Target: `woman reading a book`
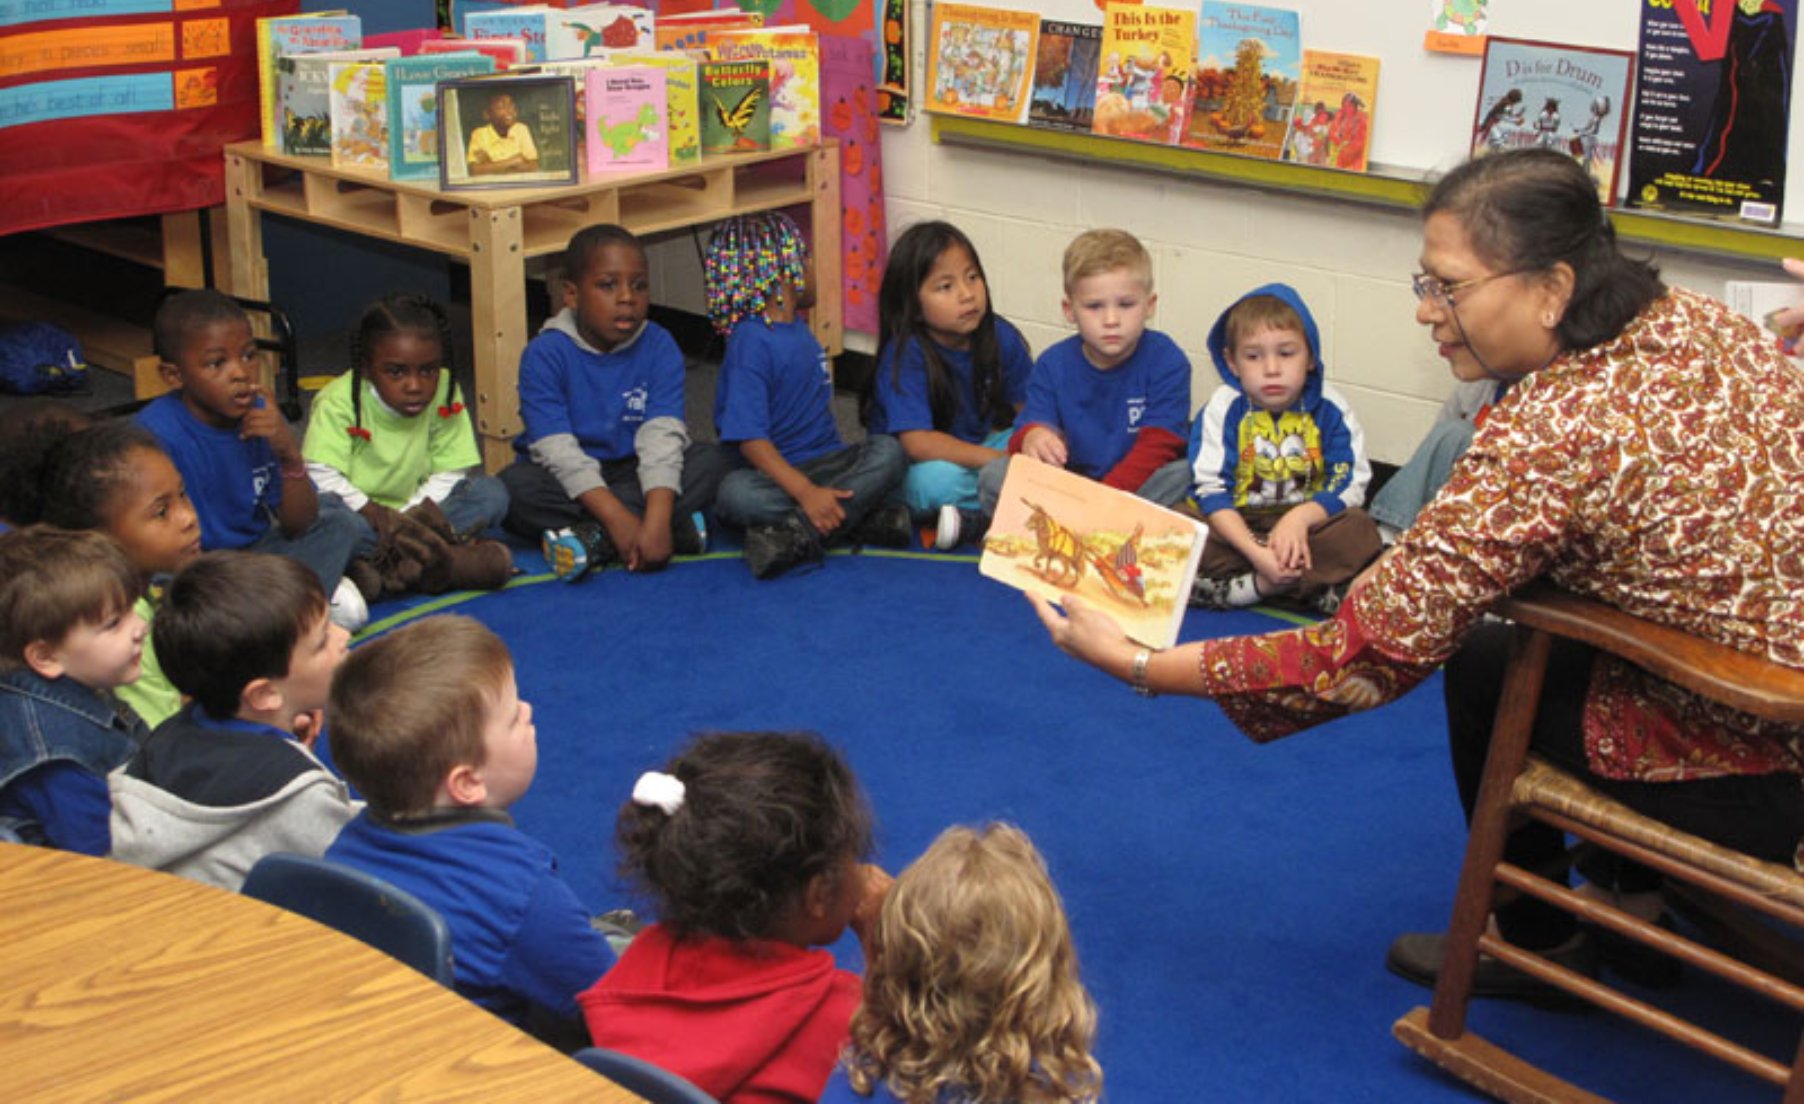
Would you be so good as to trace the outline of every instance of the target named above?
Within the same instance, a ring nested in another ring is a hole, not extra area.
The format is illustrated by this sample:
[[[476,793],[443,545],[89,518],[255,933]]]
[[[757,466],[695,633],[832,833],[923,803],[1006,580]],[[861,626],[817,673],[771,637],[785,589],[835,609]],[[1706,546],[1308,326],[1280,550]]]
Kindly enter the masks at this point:
[[[1758,328],[1714,300],[1662,284],[1653,266],[1622,254],[1584,168],[1560,152],[1524,149],[1470,161],[1439,181],[1425,205],[1417,313],[1457,378],[1513,381],[1438,494],[1329,621],[1268,635],[1203,641],[1154,652],[1129,641],[1106,615],[1075,599],[1061,612],[1034,599],[1054,644],[1141,690],[1210,697],[1249,737],[1262,742],[1398,698],[1445,663],[1448,724],[1458,793],[1470,816],[1499,696],[1506,627],[1481,621],[1496,600],[1536,578],[1696,635],[1804,670],[1804,504],[1803,379]],[[1556,643],[1532,739],[1535,751],[1620,801],[1683,830],[1773,861],[1795,862],[1804,832],[1804,733],[1707,707],[1681,690],[1578,644]],[[1589,969],[1601,948],[1606,965],[1646,980],[1671,960],[1632,960],[1577,929],[1571,916],[1525,895],[1495,910],[1504,939]],[[1660,908],[1650,871],[1585,869],[1589,887],[1652,919]],[[1442,935],[1404,935],[1392,945],[1388,966],[1404,976],[1432,986],[1443,957]],[[1534,869],[1561,851],[1560,833],[1535,822],[1508,837],[1504,859]],[[1488,958],[1479,962],[1478,994],[1535,997],[1541,984]]]

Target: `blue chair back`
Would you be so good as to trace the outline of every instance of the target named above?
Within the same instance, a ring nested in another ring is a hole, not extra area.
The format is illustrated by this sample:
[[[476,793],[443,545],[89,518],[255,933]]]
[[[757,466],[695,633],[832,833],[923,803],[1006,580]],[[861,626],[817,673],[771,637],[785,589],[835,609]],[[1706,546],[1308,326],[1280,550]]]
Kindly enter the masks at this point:
[[[448,987],[454,983],[451,938],[446,922],[435,910],[411,894],[358,869],[324,859],[280,852],[267,855],[255,864],[242,886],[241,893],[309,918],[373,946]]]
[[[682,1077],[641,1059],[610,1049],[594,1046],[575,1051],[571,1057],[653,1104],[719,1104],[715,1099]]]

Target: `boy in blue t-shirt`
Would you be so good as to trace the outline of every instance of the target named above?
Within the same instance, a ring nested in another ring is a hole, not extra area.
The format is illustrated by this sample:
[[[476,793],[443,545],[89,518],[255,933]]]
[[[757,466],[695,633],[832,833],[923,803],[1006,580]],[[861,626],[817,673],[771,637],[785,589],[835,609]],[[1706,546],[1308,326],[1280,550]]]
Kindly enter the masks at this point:
[[[696,518],[709,507],[729,461],[719,446],[691,443],[684,419],[684,359],[675,341],[664,328],[648,320],[650,276],[646,254],[636,237],[618,225],[600,224],[580,230],[566,246],[562,308],[527,346],[519,367],[519,391],[524,431],[514,442],[519,458],[500,477],[511,497],[504,527],[522,537],[539,540],[554,574],[573,583],[601,564],[619,561],[630,571],[658,571],[676,554],[697,554],[704,548]]]
[[[512,660],[501,638],[471,618],[447,615],[427,618],[359,647],[334,678],[328,710],[332,759],[370,803],[327,849],[325,858],[365,871],[415,895],[442,915],[451,933],[456,987],[460,993],[503,1018],[547,1036],[586,1043],[576,997],[614,965],[614,951],[560,875],[551,849],[517,829],[506,811],[530,786],[537,768],[536,734],[530,704],[520,699]]]
[[[1102,229],[1081,233],[1065,250],[1063,312],[1079,332],[1047,349],[1036,362],[1008,450],[1066,469],[1164,505],[1175,504],[1188,492],[1188,473],[1183,461],[1190,392],[1190,363],[1172,339],[1145,326],[1155,307],[1150,258],[1139,240],[1122,230]],[[1009,461],[1007,457],[987,464],[978,478],[984,512],[993,513]]]
[[[901,501],[887,501],[906,473],[907,460],[897,440],[878,433],[848,447],[842,441],[831,409],[832,379],[827,355],[799,313],[812,304],[812,267],[798,228],[786,215],[770,213],[733,218],[719,225],[710,240],[705,267],[709,313],[716,329],[728,336],[713,413],[722,443],[736,444],[747,467],[732,472],[720,484],[716,510],[723,521],[745,528],[745,558],[755,577],[768,578],[798,564],[821,559],[826,544],[840,540],[906,548],[913,538],[908,509]]]
[[[343,574],[352,557],[374,551],[373,533],[336,495],[316,493],[296,438],[280,411],[269,403],[261,381],[259,354],[248,316],[234,300],[214,290],[193,290],[171,295],[158,309],[152,330],[162,378],[174,390],[152,401],[136,416],[159,440],[180,473],[200,521],[203,549],[240,549],[279,554],[299,561],[317,576],[328,597],[331,619],[349,632],[358,630],[368,619],[366,598]]]

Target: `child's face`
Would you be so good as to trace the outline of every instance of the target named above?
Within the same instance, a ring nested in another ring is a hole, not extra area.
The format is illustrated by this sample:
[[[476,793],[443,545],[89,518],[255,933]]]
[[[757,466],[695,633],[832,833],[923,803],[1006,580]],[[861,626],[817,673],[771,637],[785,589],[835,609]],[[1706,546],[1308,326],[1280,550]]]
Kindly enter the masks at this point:
[[[330,620],[323,608],[315,623],[302,633],[291,652],[288,672],[283,678],[270,680],[282,693],[284,711],[291,714],[308,713],[326,706],[332,676],[345,657],[349,634]]]
[[[1254,332],[1240,337],[1228,359],[1230,369],[1239,381],[1250,402],[1263,411],[1282,411],[1293,405],[1301,395],[1314,362],[1305,336],[1295,329],[1263,326]]]
[[[47,665],[34,665],[47,677],[66,676],[93,690],[109,690],[136,680],[139,675],[143,643],[147,630],[147,624],[132,607],[110,612],[98,622],[81,622],[68,631],[61,640],[47,650]]]
[[[201,553],[201,535],[196,512],[188,497],[182,478],[170,459],[158,449],[134,449],[125,460],[131,474],[107,504],[103,528],[125,551],[135,568],[148,575],[174,573]]]
[[[498,134],[505,135],[518,119],[517,108],[510,95],[499,95],[490,101],[485,115]]]
[[[197,420],[216,428],[234,428],[254,406],[255,387],[260,378],[257,348],[248,322],[240,319],[213,322],[197,327],[185,336],[175,363],[164,362],[159,370],[168,385],[179,388],[184,405]]]
[[[526,792],[535,777],[537,758],[536,735],[531,704],[520,699],[515,673],[509,669],[499,695],[490,702],[483,729],[485,759],[479,770],[486,794],[482,804],[488,808],[507,809]]]
[[[962,245],[954,243],[940,253],[919,287],[919,298],[924,324],[933,340],[944,348],[966,349],[988,310],[987,286],[974,258]]]
[[[635,335],[645,321],[649,305],[649,272],[647,260],[642,251],[623,242],[608,242],[592,252],[585,270],[579,278],[565,283],[565,305],[574,311],[578,330],[585,341],[602,351],[610,350]]]
[[[1147,291],[1145,279],[1124,267],[1079,278],[1062,304],[1066,319],[1076,325],[1082,341],[1086,358],[1094,367],[1106,371],[1119,366],[1133,354],[1156,305],[1156,295]]]
[[[374,341],[364,373],[385,405],[405,417],[414,418],[425,412],[435,395],[443,362],[442,343],[437,336],[409,330],[399,330],[383,334]]]

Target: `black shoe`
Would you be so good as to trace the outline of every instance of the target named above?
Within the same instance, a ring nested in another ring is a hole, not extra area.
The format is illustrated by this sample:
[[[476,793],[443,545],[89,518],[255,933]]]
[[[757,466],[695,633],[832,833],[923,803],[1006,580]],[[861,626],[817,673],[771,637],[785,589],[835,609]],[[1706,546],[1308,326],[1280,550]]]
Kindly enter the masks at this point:
[[[1481,953],[1473,978],[1472,997],[1516,999],[1549,1009],[1586,1007],[1588,1002]],[[1390,945],[1385,965],[1394,974],[1431,989],[1435,986],[1444,961],[1447,937],[1440,933],[1412,933],[1400,936]],[[1550,961],[1588,977],[1596,977],[1596,946],[1584,932],[1577,932],[1559,947],[1537,952]]]
[[[893,548],[909,548],[913,545],[914,535],[911,515],[906,505],[899,502],[885,502],[872,509],[846,536],[853,544]]]
[[[819,561],[825,556],[820,540],[810,523],[797,514],[791,512],[775,525],[747,527],[744,540],[744,553],[747,564],[755,578],[764,579],[773,577],[799,564]]]
[[[1627,981],[1650,989],[1667,989],[1675,987],[1682,979],[1682,963],[1677,959],[1638,941],[1597,925],[1581,922],[1580,930],[1594,941],[1603,967]],[[1654,923],[1668,931],[1673,931],[1674,923],[1670,913],[1663,912]]]
[[[672,534],[672,547],[674,554],[688,556],[700,555],[706,552],[707,544],[706,522],[703,515],[699,512],[674,520],[671,526]]]

